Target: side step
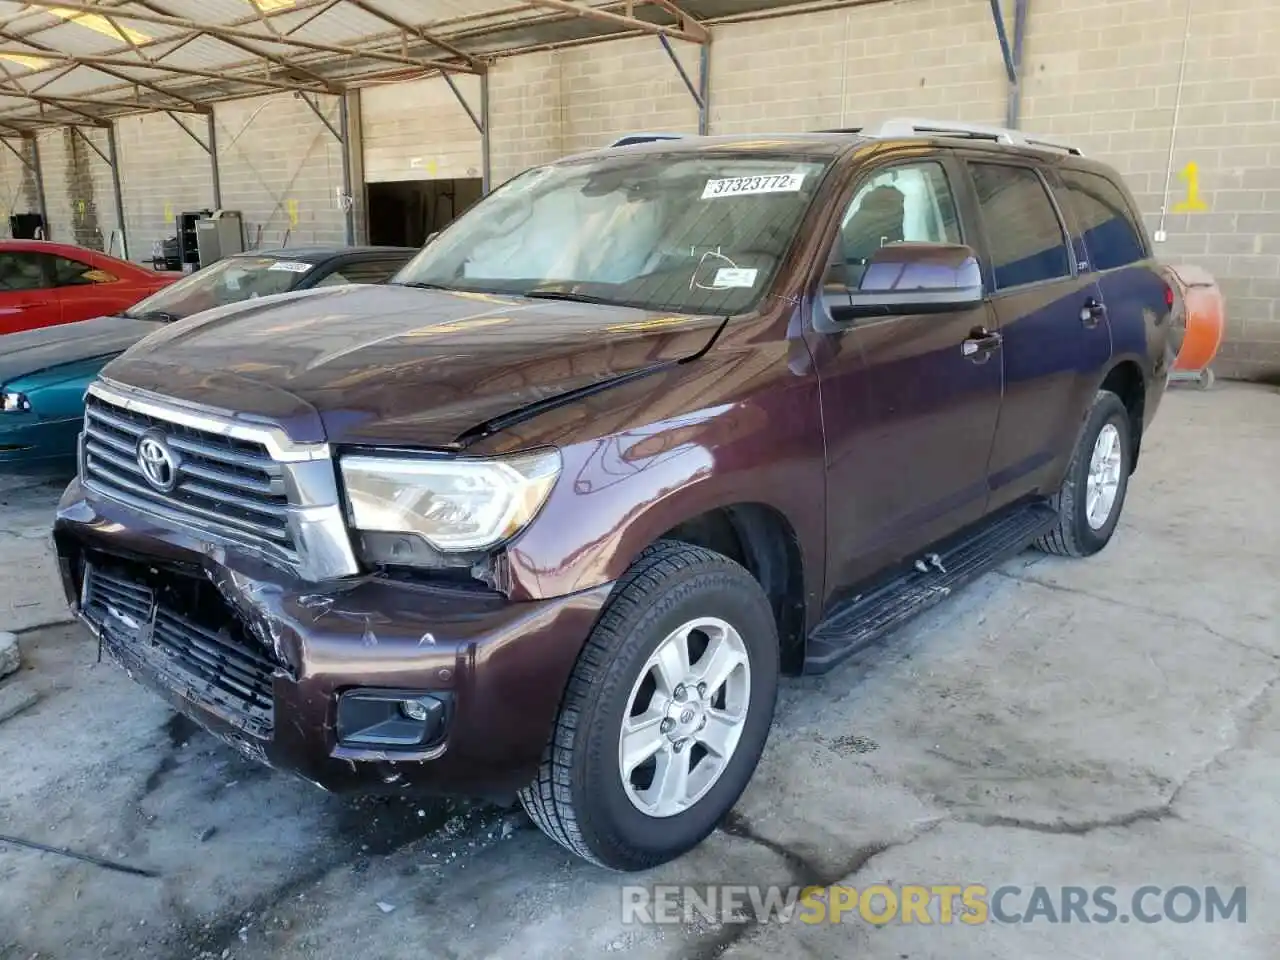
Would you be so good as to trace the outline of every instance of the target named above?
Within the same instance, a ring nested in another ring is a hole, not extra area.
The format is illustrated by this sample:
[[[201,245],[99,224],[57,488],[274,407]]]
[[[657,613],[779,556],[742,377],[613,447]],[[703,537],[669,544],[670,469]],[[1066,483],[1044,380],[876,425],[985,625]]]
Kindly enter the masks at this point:
[[[1046,504],[1038,502],[1007,513],[938,553],[925,556],[938,558],[937,564],[924,560],[896,579],[842,604],[814,629],[808,640],[803,673],[822,674],[849,656],[897,629],[915,616],[926,611],[963,586],[1026,548],[1034,539],[1048,531],[1056,522],[1056,513]]]

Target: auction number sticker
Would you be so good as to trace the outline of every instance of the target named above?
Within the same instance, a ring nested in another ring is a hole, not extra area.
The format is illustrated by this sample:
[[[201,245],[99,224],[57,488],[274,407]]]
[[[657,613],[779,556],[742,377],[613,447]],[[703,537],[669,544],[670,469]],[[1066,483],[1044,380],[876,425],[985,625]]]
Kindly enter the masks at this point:
[[[802,173],[784,173],[771,175],[751,176],[708,180],[701,195],[702,199],[730,196],[787,192],[796,192],[800,190],[806,176]]]

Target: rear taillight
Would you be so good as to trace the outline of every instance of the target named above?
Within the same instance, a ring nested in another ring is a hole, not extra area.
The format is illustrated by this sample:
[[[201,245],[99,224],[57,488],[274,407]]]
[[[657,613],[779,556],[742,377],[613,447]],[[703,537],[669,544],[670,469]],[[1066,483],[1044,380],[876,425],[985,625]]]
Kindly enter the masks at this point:
[[[1166,286],[1165,297],[1166,306],[1172,308],[1175,302],[1175,295],[1171,286]]]

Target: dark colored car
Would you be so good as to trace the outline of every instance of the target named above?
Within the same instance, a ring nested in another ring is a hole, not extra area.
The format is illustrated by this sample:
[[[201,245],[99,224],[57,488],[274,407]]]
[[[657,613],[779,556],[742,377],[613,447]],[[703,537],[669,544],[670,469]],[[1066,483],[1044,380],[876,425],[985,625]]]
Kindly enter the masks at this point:
[[[779,673],[822,672],[1028,544],[1075,557],[1096,553],[1112,538],[1145,432],[1166,387],[1174,296],[1123,185],[1109,167],[1007,131],[896,126],[878,130],[786,136],[683,138],[574,157],[518,175],[449,226],[386,286],[312,291],[280,302],[241,304],[172,325],[112,362],[89,394],[81,473],[60,502],[55,534],[68,600],[110,653],[199,721],[250,755],[332,789],[432,789],[475,795],[518,794],[537,824],[571,851],[616,869],[647,868],[693,847],[715,827],[750,780],[770,727]]]
[[[74,245],[40,240],[0,240],[0,335],[71,323],[123,310],[156,291],[180,279],[181,273],[158,271],[96,251]]]
[[[206,309],[270,295],[346,283],[377,283],[386,281],[418,251],[411,248],[341,247],[261,251],[231,256],[187,276],[117,314],[0,336],[0,472],[69,472],[75,467],[77,442],[83,420],[85,391],[104,365],[121,352],[167,323]]]

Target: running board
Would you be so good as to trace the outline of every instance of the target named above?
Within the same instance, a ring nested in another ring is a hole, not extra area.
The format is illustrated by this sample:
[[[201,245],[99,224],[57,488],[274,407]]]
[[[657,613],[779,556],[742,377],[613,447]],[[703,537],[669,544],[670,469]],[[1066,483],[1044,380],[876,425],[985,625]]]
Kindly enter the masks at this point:
[[[842,604],[814,629],[808,640],[804,665],[804,674],[825,673],[847,657],[896,630],[912,618],[936,605],[955,591],[1025,549],[1032,541],[1050,530],[1058,518],[1054,510],[1041,501],[1002,516],[939,553],[925,554],[912,568],[898,578]]]

